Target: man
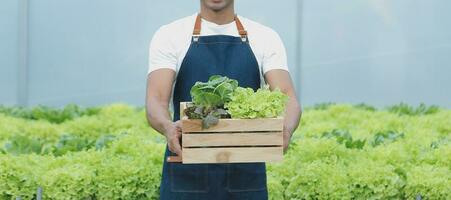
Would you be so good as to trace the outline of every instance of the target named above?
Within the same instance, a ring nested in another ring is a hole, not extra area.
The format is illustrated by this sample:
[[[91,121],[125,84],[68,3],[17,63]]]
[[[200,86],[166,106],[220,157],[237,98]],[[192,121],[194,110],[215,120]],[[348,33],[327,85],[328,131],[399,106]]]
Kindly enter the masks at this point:
[[[234,15],[234,0],[200,0],[201,6],[200,12],[163,26],[154,35],[150,45],[149,73],[148,77],[146,105],[148,120],[151,126],[167,138],[167,145],[160,189],[160,198],[164,200],[185,199],[201,200],[240,199],[256,199],[260,200],[268,198],[266,180],[266,167],[264,163],[216,164],[192,164],[170,163],[166,161],[167,156],[182,155],[180,142],[181,132],[179,121],[179,103],[185,101],[191,101],[190,90],[196,81],[207,81],[210,76],[217,74],[238,80],[240,87],[250,87],[256,90],[267,82],[271,89],[279,88],[290,97],[287,106],[284,125],[284,150],[287,149],[291,136],[299,124],[301,112],[288,70],[285,48],[277,33],[269,28],[243,17]],[[172,120],[168,109],[171,99],[174,115]]]

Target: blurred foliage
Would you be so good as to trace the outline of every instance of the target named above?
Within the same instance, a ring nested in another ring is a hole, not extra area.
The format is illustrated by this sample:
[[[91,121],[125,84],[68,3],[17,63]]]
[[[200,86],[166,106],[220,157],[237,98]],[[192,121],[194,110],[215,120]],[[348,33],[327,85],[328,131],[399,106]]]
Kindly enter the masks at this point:
[[[300,127],[296,131],[283,162],[267,164],[268,188],[271,199],[414,199],[418,197],[425,199],[451,199],[451,122],[451,111],[433,106],[420,106],[415,108],[402,104],[384,109],[378,109],[364,104],[356,105],[336,104],[328,103],[305,110]],[[165,138],[147,125],[144,108],[137,108],[122,104],[117,104],[96,108],[78,108],[77,114],[62,114],[65,108],[61,109],[50,108],[40,114],[30,114],[32,109],[2,107],[0,114],[0,199],[15,199],[18,195],[25,199],[33,199],[38,185],[43,188],[44,199],[158,199],[159,188],[165,143]],[[27,110],[20,114],[15,110]]]

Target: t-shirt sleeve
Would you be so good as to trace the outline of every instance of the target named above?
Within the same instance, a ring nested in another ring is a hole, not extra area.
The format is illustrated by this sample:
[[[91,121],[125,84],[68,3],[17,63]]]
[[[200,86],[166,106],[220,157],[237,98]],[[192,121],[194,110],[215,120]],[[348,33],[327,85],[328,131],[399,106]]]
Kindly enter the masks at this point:
[[[276,69],[280,69],[288,71],[287,59],[286,50],[284,45],[280,37],[276,31],[270,30],[267,37],[266,36],[265,49],[263,55],[262,65],[263,73],[265,73],[271,70]]]
[[[161,26],[156,32],[152,38],[149,47],[149,59],[148,74],[158,69],[167,68],[176,71],[177,61],[176,51],[174,47],[170,41],[170,39],[167,28],[165,26]]]

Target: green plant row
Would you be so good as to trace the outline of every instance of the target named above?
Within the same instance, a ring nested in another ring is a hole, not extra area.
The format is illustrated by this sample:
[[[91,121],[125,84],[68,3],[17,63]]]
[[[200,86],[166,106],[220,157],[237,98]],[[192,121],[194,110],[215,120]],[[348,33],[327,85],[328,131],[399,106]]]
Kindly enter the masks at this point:
[[[60,109],[39,105],[41,106],[36,106],[30,109],[23,107],[10,107],[0,106],[0,113],[2,113],[9,116],[18,117],[26,119],[39,120],[45,120],[54,123],[61,123],[67,120],[71,120],[78,117],[86,115],[93,115],[97,114],[101,109],[96,107],[86,108],[82,108],[74,104],[70,104]]]
[[[315,108],[305,109],[301,125],[293,137],[289,150],[282,163],[268,164],[268,183],[270,199],[414,199],[420,197],[424,199],[451,199],[451,111],[434,107],[432,111],[419,111],[412,114],[411,110],[427,110],[432,107],[423,106],[421,109],[409,107],[408,112],[385,109],[378,110],[366,105],[324,104]],[[95,113],[68,118],[57,123],[47,118],[34,119],[8,113],[0,113],[0,199],[16,199],[19,195],[23,199],[34,199],[37,187],[42,187],[44,199],[158,199],[158,195],[165,142],[164,138],[148,126],[143,109],[120,104],[98,107]],[[60,112],[63,110],[54,108],[52,112]],[[396,106],[406,108],[405,103]]]

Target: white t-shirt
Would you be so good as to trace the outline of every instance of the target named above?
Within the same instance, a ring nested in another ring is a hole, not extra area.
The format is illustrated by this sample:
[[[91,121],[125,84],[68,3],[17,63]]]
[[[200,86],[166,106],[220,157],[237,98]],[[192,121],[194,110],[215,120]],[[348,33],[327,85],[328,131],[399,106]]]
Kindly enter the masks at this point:
[[[151,40],[149,52],[149,63],[148,74],[157,69],[168,68],[174,70],[177,74],[190,45],[195,22],[198,12],[190,16],[185,17],[168,24],[161,26],[156,32]],[[249,43],[259,65],[260,73],[261,86],[265,85],[264,74],[272,69],[280,69],[288,71],[286,51],[282,41],[277,33],[273,30],[256,22],[241,16],[238,16],[248,34]],[[220,25],[202,19],[201,24],[201,36],[214,35],[227,35],[239,37],[239,34],[235,22],[232,22],[228,24]]]

